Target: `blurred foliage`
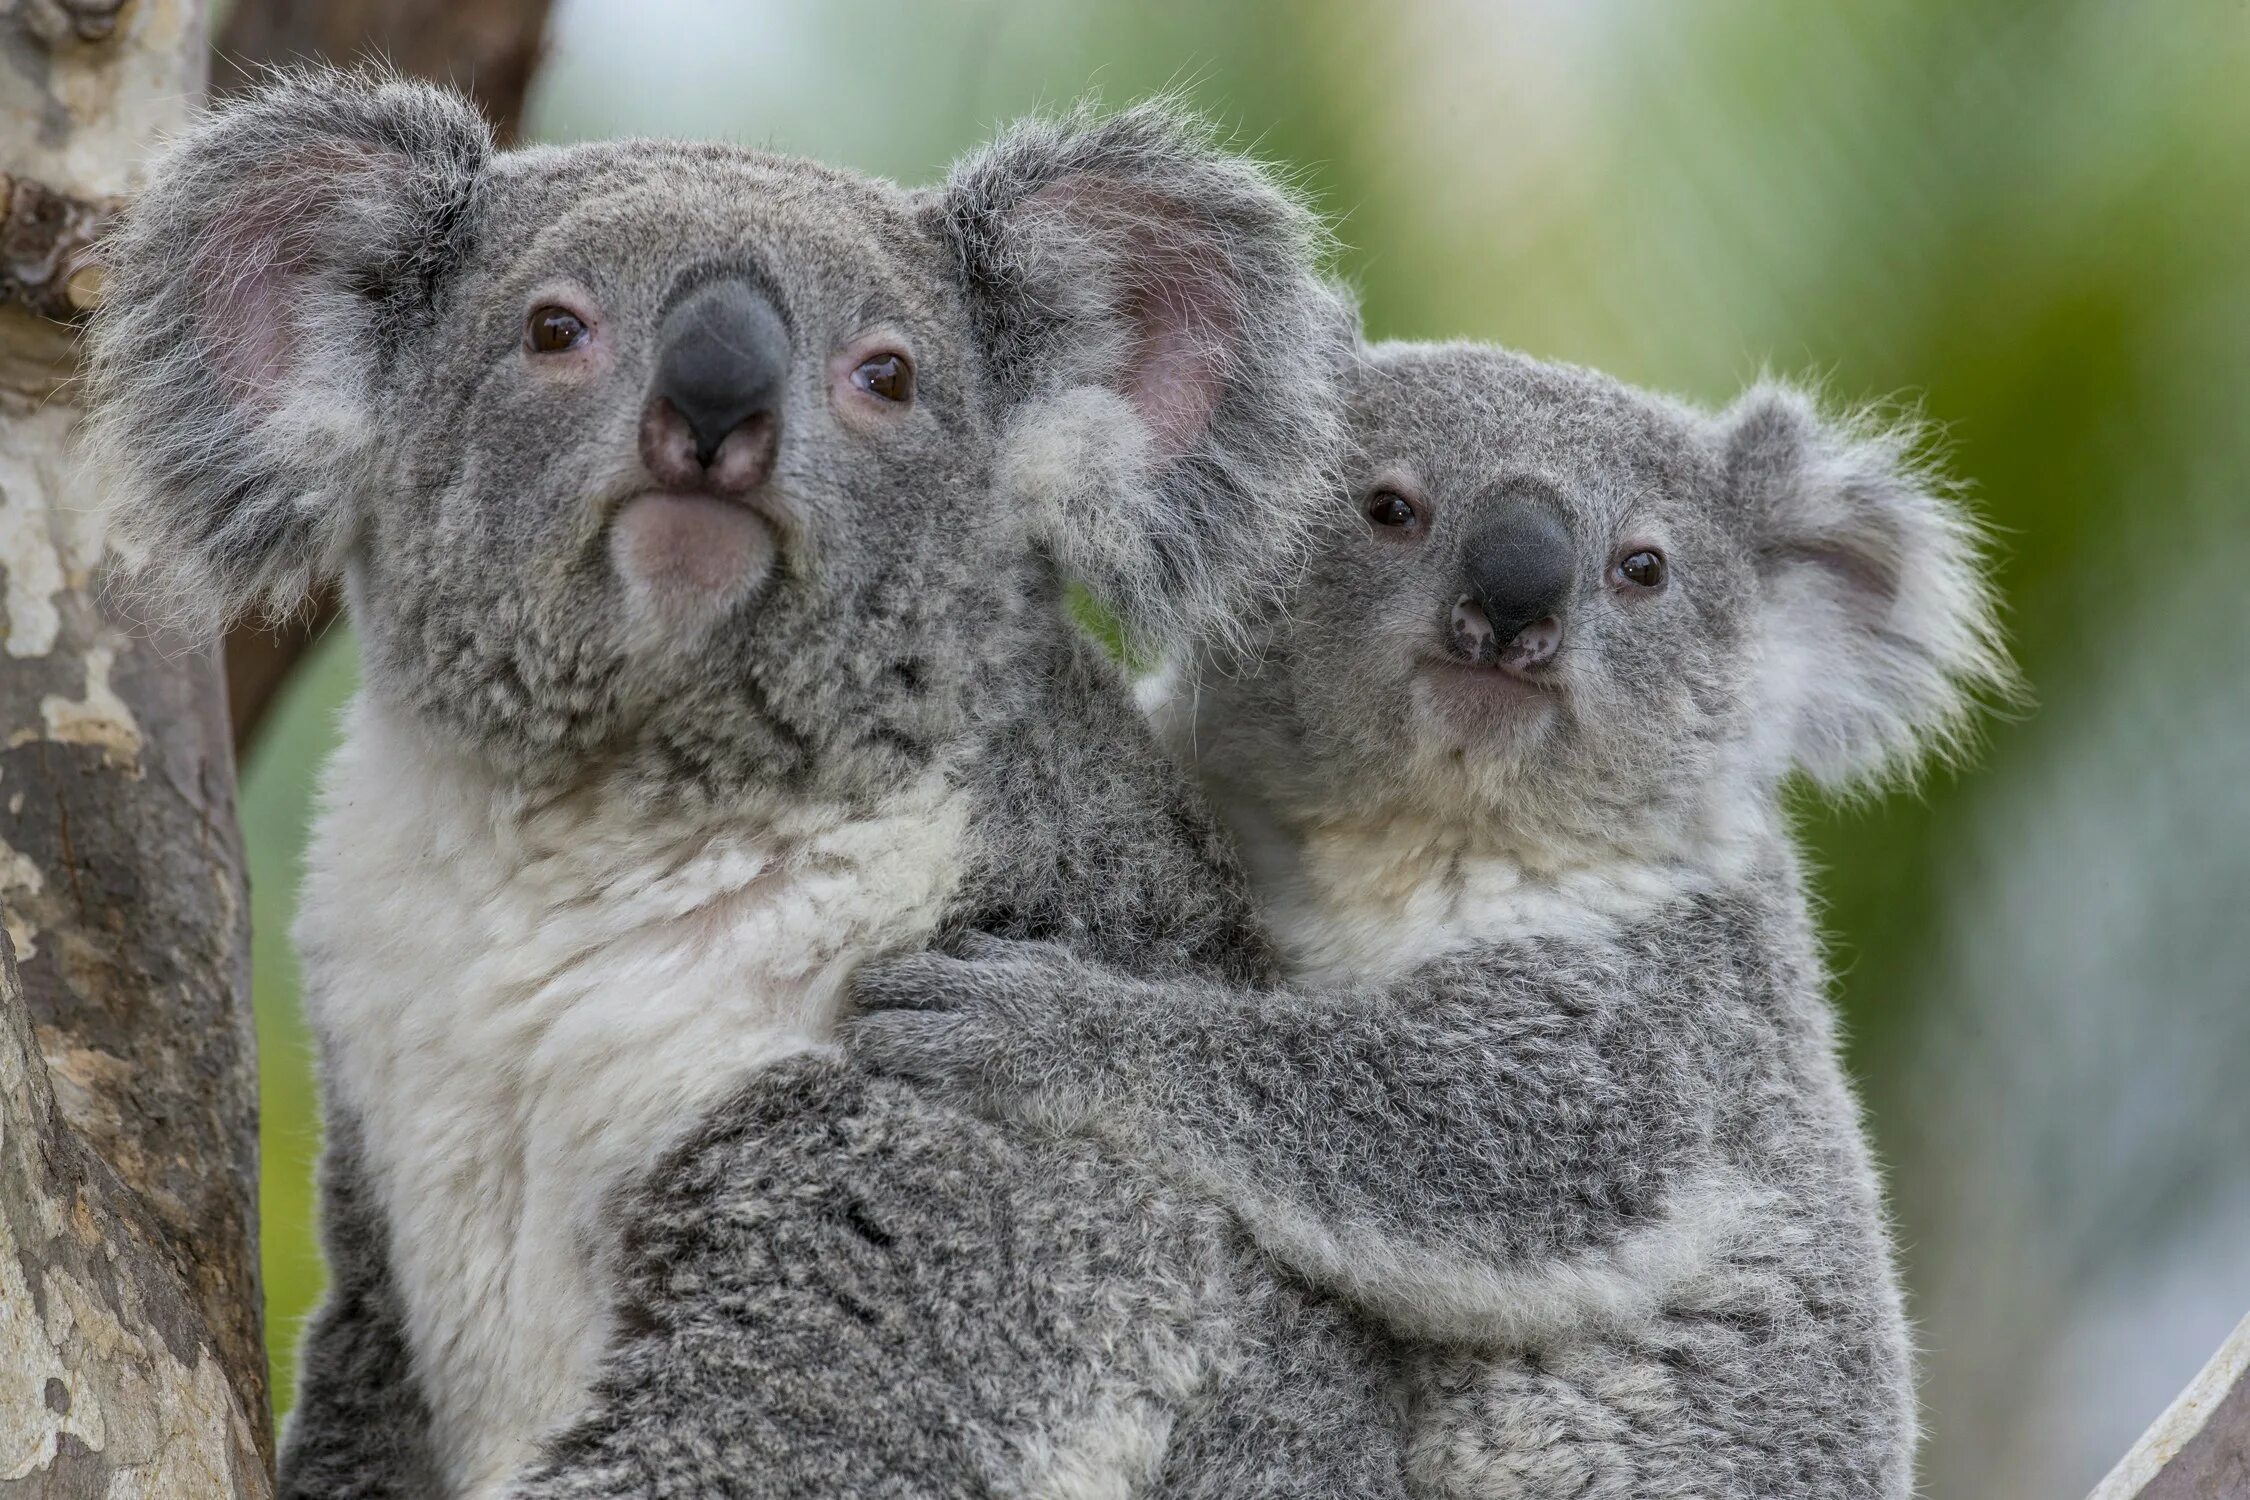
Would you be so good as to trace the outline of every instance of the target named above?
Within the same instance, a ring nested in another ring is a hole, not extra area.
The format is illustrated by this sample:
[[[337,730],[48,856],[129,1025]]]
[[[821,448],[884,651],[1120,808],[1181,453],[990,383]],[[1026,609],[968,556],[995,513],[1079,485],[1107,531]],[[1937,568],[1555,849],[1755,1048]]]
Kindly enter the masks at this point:
[[[2250,1305],[2250,1251],[2213,1216],[2250,1198],[2244,1155],[2250,917],[2250,616],[2232,602],[2250,565],[2244,501],[2250,381],[2250,7],[1877,0],[1787,9],[1764,3],[1288,3],[1115,5],[1014,0],[920,8],[583,0],[563,7],[530,122],[535,136],[686,134],[742,139],[921,182],[1004,119],[1096,90],[1113,102],[1174,88],[1289,168],[1340,224],[1340,258],[1377,337],[1484,337],[1718,403],[1764,368],[1818,375],[1840,399],[1905,398],[1936,423],[1999,540],[2015,638],[2041,708],[1993,727],[1979,768],[1844,812],[1809,807],[1854,1053],[1896,1185],[1927,1355],[1932,1490],[1971,1496],[2083,1490]],[[340,637],[301,683],[246,773],[267,1110],[265,1229],[277,1390],[290,1390],[290,1345],[320,1276],[307,1222],[315,1127],[285,930],[313,774],[352,672]],[[2022,1378],[2025,1368],[2076,1358],[2098,1378]],[[2135,1305],[2163,1286],[2170,1318]]]

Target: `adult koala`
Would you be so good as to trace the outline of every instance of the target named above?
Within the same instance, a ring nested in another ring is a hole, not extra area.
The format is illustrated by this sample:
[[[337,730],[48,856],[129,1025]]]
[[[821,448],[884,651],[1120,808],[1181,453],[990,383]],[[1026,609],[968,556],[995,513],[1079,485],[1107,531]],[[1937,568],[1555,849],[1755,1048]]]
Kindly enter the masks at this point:
[[[172,593],[209,621],[292,602],[310,580],[341,572],[362,642],[366,677],[329,779],[298,932],[326,1091],[325,1237],[335,1286],[308,1336],[284,1495],[1385,1493],[1399,1456],[1357,1329],[1262,1272],[1221,1215],[1086,1145],[1021,1137],[847,1068],[823,1042],[860,958],[972,932],[1051,939],[1130,972],[1260,982],[1272,964],[1214,828],[1151,743],[1114,671],[1063,622],[1064,576],[1085,580],[1145,637],[1209,617],[1277,571],[1334,437],[1330,380],[1348,325],[1313,270],[1314,223],[1271,179],[1160,107],[1020,127],[925,192],[736,147],[638,142],[494,153],[485,123],[452,93],[395,80],[307,72],[212,115],[171,150],[110,246],[111,288],[90,335],[95,437],[121,512]]]

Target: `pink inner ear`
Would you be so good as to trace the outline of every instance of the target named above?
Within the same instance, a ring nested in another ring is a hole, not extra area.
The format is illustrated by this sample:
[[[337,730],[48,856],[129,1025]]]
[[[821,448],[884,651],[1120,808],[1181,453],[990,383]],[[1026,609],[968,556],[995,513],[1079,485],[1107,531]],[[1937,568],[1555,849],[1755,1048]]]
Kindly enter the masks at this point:
[[[375,148],[338,140],[308,147],[276,160],[253,181],[241,185],[211,223],[194,259],[198,332],[208,358],[236,403],[262,410],[279,406],[289,374],[298,365],[302,333],[299,303],[318,269],[323,236],[338,233],[337,210],[351,195],[381,189],[380,177],[399,173],[403,159]]]
[[[1126,374],[1125,394],[1148,424],[1160,452],[1175,453],[1186,450],[1210,424],[1224,389],[1227,349],[1233,335],[1233,311],[1215,275],[1166,275],[1160,270],[1135,291],[1127,306],[1140,332]],[[1188,262],[1213,260],[1209,246],[1181,257]]]
[[[288,275],[278,263],[279,240],[228,225],[229,244],[208,243],[196,266],[203,285],[199,318],[204,347],[234,402],[259,407],[278,405],[282,380],[286,372],[290,328],[285,287]]]
[[[1185,206],[1162,197],[1080,177],[1043,188],[1031,201],[1039,207],[1062,213],[1104,251],[1109,273],[1120,281],[1116,306],[1130,324],[1130,347],[1117,385],[1146,423],[1159,453],[1173,456],[1190,448],[1208,427],[1224,392],[1231,347],[1241,332],[1222,247]]]

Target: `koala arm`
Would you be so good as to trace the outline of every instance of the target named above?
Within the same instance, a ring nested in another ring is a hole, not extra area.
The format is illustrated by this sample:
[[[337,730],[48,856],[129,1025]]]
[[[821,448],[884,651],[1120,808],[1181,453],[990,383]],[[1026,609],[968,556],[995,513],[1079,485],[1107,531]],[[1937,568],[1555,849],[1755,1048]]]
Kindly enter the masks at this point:
[[[1136,1172],[1077,1141],[1031,1140],[894,1079],[877,1079],[816,1053],[763,1069],[702,1123],[623,1203],[618,1330],[586,1411],[508,1491],[512,1500],[688,1494],[733,1497],[1075,1494],[1074,1462],[1136,1494],[1154,1478],[1172,1414],[1208,1402],[1226,1349],[1226,1308],[1210,1297],[1229,1229],[1223,1216],[1182,1196],[1168,1201]],[[1080,1440],[1116,1440],[1116,1450],[1078,1450]]]
[[[1636,1316],[1703,1255],[1716,1199],[1741,1187],[1719,1182],[1711,1138],[1746,957],[1759,951],[1748,904],[1692,899],[1606,939],[1510,941],[1431,963],[1382,986],[1358,990],[1246,990],[1189,978],[1146,980],[1084,962],[1056,947],[971,939],[964,958],[924,952],[868,967],[857,987],[869,1014],[851,1025],[846,1046],[870,1065],[957,1091],[980,1108],[1054,1130],[1092,1130],[1220,1198],[1270,1253],[1413,1335],[1529,1338],[1553,1320]]]
[[[430,1416],[411,1371],[402,1305],[389,1268],[385,1225],[360,1167],[356,1125],[348,1114],[331,1108],[321,1172],[323,1246],[330,1272],[330,1286],[300,1345],[298,1396],[283,1433],[278,1462],[277,1500],[414,1500],[441,1493],[430,1440]]]

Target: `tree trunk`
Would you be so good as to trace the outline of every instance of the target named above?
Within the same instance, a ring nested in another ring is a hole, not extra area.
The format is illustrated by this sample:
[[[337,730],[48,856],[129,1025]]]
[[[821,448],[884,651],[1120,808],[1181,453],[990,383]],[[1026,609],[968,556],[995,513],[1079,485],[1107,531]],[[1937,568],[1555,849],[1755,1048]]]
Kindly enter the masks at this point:
[[[2090,1500],[2235,1500],[2250,1495],[2250,1317],[2245,1317],[2215,1356],[2094,1492]]]
[[[218,657],[126,622],[103,595],[111,555],[69,448],[76,422],[69,315],[99,294],[85,239],[132,182],[158,134],[181,125],[202,94],[206,29],[202,0],[20,0],[0,22],[0,159],[8,186],[0,263],[0,564],[6,588],[0,695],[0,910],[14,954],[0,991],[0,1337],[0,1494],[91,1495],[118,1493],[264,1495],[270,1443],[256,1238],[257,1078],[248,985],[246,903]]]
[[[173,1240],[145,1211],[139,1198],[87,1147],[59,1107],[23,1001],[11,944],[0,931],[0,1496],[76,1500],[119,1494],[249,1500],[271,1494],[255,1424],[210,1335],[202,1310],[188,1294]]]
[[[492,119],[502,145],[515,138],[541,49],[550,0],[238,0],[220,39],[214,88],[223,95],[253,83],[258,66],[318,60],[342,65],[373,60],[468,92]],[[287,621],[245,623],[231,631],[224,646],[233,738],[238,753],[246,750],[275,698],[310,647],[335,620],[341,602],[334,588],[323,588]]]

